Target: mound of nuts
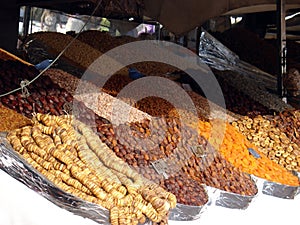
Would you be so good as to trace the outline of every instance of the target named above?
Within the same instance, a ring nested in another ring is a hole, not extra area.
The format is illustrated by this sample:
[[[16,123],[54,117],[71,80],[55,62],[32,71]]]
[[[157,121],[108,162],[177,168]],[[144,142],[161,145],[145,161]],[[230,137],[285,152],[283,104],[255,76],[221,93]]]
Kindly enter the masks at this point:
[[[245,116],[248,116],[252,118],[258,115],[264,115],[271,114],[275,111],[267,108],[267,107],[256,101],[248,95],[244,93],[236,88],[226,80],[227,74],[225,73],[230,73],[225,71],[226,72],[215,70],[213,70],[214,73],[221,87],[224,97],[226,105],[226,108],[230,111],[237,114]],[[229,77],[232,74],[228,74]]]
[[[30,125],[31,124],[31,120],[20,114],[0,104],[0,118],[2,118],[0,122],[0,132],[7,131],[8,131],[19,128],[26,125]]]
[[[258,116],[252,119],[248,117],[245,117],[237,121],[232,123],[238,130],[246,136],[248,140],[258,147],[259,150],[268,156],[268,158],[279,164],[287,169],[291,171],[300,171],[300,150],[299,145],[294,141],[297,141],[296,135],[297,133],[294,126],[291,126],[292,116],[292,112],[289,118],[288,112],[278,114],[277,116]]]
[[[169,118],[156,118],[151,121],[145,121],[141,123],[130,123],[121,125],[114,127],[111,125],[105,125],[98,127],[98,132],[100,133],[101,139],[106,144],[122,159],[139,170],[144,176],[155,180],[157,175],[156,171],[151,169],[155,163],[163,161],[166,166],[165,172],[168,176],[180,172],[185,180],[185,184],[189,183],[191,179],[199,185],[204,184],[226,191],[238,194],[252,196],[256,194],[257,190],[255,184],[250,177],[228,163],[203,137],[199,136],[197,132],[191,128],[179,123],[177,120]],[[185,196],[186,199],[181,199],[177,189],[169,191],[175,194],[179,201],[189,204],[195,204],[189,201],[190,195]]]

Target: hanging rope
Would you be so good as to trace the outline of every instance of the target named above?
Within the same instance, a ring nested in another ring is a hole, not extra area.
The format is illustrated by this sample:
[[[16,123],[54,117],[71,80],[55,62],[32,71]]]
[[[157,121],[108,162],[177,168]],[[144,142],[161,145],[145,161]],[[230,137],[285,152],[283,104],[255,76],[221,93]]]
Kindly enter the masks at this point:
[[[29,94],[28,97],[30,94],[27,88],[26,87],[32,83],[45,73],[51,66],[55,64],[58,60],[65,52],[74,42],[78,38],[80,34],[91,20],[91,19],[94,15],[102,2],[102,0],[99,0],[91,15],[89,16],[87,21],[85,22],[83,26],[78,33],[59,54],[51,63],[34,78],[30,81],[27,80],[21,81],[20,86],[20,88],[15,89],[11,91],[0,95],[0,98],[21,90],[22,90],[22,94],[24,97],[23,92],[24,91],[25,91],[24,94]]]
[[[27,98],[30,94],[27,88],[27,86],[31,83],[27,80],[23,80],[20,82],[21,90],[23,98]]]

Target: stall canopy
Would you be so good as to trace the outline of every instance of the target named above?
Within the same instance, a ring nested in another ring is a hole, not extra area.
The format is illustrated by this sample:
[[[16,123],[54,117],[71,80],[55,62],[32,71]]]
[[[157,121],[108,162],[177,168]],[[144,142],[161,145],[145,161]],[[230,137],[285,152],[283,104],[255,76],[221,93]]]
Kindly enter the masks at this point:
[[[183,34],[202,24],[209,19],[225,14],[238,14],[254,12],[260,12],[276,10],[276,0],[84,0],[17,0],[18,5],[28,5],[55,9],[69,13],[90,14],[98,3],[100,1],[100,6],[96,12],[95,16],[100,16],[114,18],[125,18],[134,17],[138,21],[142,21],[148,18],[159,22],[165,26],[170,31],[178,35]],[[286,0],[286,9],[296,8],[300,8],[300,0]]]
[[[225,14],[237,14],[269,11],[276,10],[276,0],[144,0],[144,9],[145,7],[144,15],[148,16],[158,21],[166,27],[170,31],[178,35],[183,34],[202,24],[209,19]],[[286,9],[291,9],[300,8],[300,0],[286,0]]]

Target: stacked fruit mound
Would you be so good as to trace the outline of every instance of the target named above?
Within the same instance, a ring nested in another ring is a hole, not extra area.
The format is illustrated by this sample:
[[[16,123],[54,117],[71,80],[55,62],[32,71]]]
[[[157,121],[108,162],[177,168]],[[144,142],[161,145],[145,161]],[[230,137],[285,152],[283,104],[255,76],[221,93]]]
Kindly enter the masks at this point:
[[[198,186],[204,184],[226,191],[242,195],[252,196],[256,194],[257,190],[255,185],[249,176],[243,173],[238,169],[234,167],[223,158],[203,137],[199,136],[196,130],[186,126],[171,118],[161,118],[150,121],[145,121],[141,123],[130,123],[121,125],[114,127],[111,125],[103,125],[97,128],[102,141],[106,143],[118,156],[134,167],[142,174],[146,177],[158,183],[164,184],[168,190],[175,194],[179,203],[193,205],[202,203],[203,198],[199,198],[199,192],[189,188],[191,182],[198,183]],[[169,179],[173,179],[173,173],[182,176],[179,182],[173,181],[174,186],[167,186],[170,184]],[[161,172],[157,172],[156,167],[157,163],[165,168]],[[164,180],[161,174],[167,175],[167,180]]]
[[[24,157],[31,165],[55,184],[62,189],[85,200],[98,204],[109,210],[110,210],[110,221],[112,225],[121,224],[136,224],[145,222],[147,217],[154,222],[167,221],[168,213],[170,209],[176,207],[176,197],[163,189],[158,185],[143,177],[130,167],[113,153],[98,137],[92,130],[83,123],[76,120],[71,116],[63,116],[59,117],[41,114],[37,114],[33,119],[34,124],[17,129],[10,132],[7,137],[14,149]]]

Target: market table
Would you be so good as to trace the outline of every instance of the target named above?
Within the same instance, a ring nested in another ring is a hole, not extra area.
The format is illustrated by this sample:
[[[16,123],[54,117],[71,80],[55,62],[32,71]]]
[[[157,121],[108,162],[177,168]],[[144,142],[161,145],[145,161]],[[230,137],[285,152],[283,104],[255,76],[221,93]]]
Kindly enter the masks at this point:
[[[75,225],[95,225],[99,223],[73,214],[57,206],[29,188],[13,178],[0,169],[0,225],[54,225],[66,225],[70,224]],[[298,213],[300,206],[300,196],[298,195],[293,199],[283,199],[258,193],[256,197],[250,204],[246,210],[229,209],[217,206],[208,206],[199,219],[194,221],[169,221],[170,225],[198,224],[205,225],[218,224],[227,225],[251,225],[256,223],[263,224],[271,224],[275,225],[288,224],[296,224],[299,219]]]

